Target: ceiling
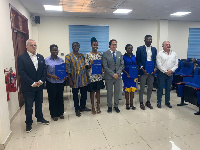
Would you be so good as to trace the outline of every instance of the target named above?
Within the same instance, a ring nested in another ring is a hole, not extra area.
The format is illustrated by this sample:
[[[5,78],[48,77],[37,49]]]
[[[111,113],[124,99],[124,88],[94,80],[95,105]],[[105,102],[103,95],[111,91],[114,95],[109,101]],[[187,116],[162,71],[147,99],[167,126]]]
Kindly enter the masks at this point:
[[[28,10],[32,15],[45,16],[59,16],[72,17],[107,18],[122,18],[126,19],[155,20],[171,20],[194,21],[200,21],[200,0],[19,0]],[[64,11],[62,12],[49,11],[45,11],[43,5],[62,5]],[[125,8],[134,10],[132,12],[126,15],[113,14],[113,11],[118,8],[123,9]],[[188,11],[193,13],[183,17],[172,17],[169,15],[178,11]]]

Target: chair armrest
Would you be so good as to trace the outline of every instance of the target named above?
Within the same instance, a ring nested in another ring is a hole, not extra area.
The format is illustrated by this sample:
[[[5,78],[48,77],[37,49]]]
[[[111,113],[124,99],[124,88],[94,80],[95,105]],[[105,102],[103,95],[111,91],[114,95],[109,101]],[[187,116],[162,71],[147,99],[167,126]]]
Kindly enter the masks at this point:
[[[185,85],[186,82],[180,82],[178,83],[176,84],[178,85]]]
[[[194,77],[191,75],[180,75],[183,77]]]

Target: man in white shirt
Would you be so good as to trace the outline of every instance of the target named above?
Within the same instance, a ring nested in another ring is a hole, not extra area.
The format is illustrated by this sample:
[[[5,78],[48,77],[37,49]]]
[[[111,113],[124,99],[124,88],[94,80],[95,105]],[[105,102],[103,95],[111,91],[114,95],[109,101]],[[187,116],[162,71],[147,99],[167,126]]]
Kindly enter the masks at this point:
[[[170,108],[172,108],[171,104],[170,103],[170,95],[171,87],[173,76],[172,76],[174,71],[178,68],[178,61],[176,53],[171,50],[170,51],[171,46],[169,41],[164,41],[162,45],[163,49],[163,50],[159,52],[156,59],[158,71],[158,81],[157,98],[157,107],[159,108],[163,107],[161,105],[163,89],[165,86],[165,105]]]
[[[27,52],[17,57],[17,65],[18,73],[21,79],[21,88],[20,86],[25,102],[25,106],[26,122],[25,120],[26,126],[26,131],[27,133],[31,132],[33,120],[32,121],[33,108],[33,104],[35,100],[35,116],[37,119],[37,123],[42,123],[48,125],[50,121],[45,120],[43,117],[42,109],[43,95],[43,83],[45,82],[46,78],[46,67],[44,59],[45,58],[41,55],[36,53],[37,46],[35,41],[31,39],[30,39],[26,41],[26,44]]]

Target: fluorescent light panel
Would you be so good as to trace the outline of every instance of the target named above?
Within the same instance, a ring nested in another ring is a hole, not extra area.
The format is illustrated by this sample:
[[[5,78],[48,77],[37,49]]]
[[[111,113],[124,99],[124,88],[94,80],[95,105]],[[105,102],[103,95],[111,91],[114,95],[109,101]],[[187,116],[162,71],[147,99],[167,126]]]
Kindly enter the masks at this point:
[[[62,6],[48,5],[43,5],[45,9],[46,10],[59,11],[63,11]]]
[[[171,16],[182,16],[190,14],[192,12],[178,12],[171,14]]]
[[[127,14],[129,13],[133,10],[130,9],[118,9],[116,10],[112,13],[116,13]]]

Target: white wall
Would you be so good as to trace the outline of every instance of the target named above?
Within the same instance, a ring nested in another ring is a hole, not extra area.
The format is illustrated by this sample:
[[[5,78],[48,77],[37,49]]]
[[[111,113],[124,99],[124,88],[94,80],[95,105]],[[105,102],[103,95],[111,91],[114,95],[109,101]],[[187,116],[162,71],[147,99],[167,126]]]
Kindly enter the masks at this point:
[[[173,21],[169,21],[169,36],[168,34],[169,39],[171,42],[172,50],[174,50],[177,54],[179,59],[180,58],[187,58],[188,42],[189,32],[189,28],[200,28],[200,22],[185,22]]]
[[[50,55],[49,48],[50,44],[57,44],[62,53],[67,54],[69,53],[69,37],[68,25],[109,25],[109,39],[117,39],[118,43],[118,49],[123,53],[125,52],[124,48],[127,43],[133,44],[134,50],[134,54],[137,48],[137,47],[144,44],[144,37],[147,33],[153,36],[153,41],[152,45],[157,47],[158,51],[162,49],[161,45],[164,40],[168,40],[171,42],[172,48],[177,54],[179,58],[187,58],[188,39],[189,29],[191,27],[196,27],[200,28],[200,22],[190,22],[172,21],[162,20],[158,21],[142,20],[136,20],[114,19],[105,19],[83,18],[76,18],[54,17],[41,17],[41,23],[35,26],[34,25],[33,33],[37,33],[35,37],[33,34],[33,38],[38,40],[38,52],[44,55],[44,57],[48,57]]]
[[[153,37],[153,45],[156,46],[157,42],[157,25],[158,25],[157,21],[134,20],[112,19],[102,19],[80,18],[75,18],[53,17],[41,17],[41,21],[39,25],[36,26],[38,27],[34,27],[33,32],[37,32],[34,30],[38,30],[38,34],[35,38],[33,34],[33,39],[38,39],[38,52],[44,55],[44,57],[48,57],[50,54],[49,50],[49,46],[52,44],[57,44],[59,48],[60,52],[64,53],[65,55],[69,53],[69,40],[69,36],[68,25],[109,25],[109,39],[116,39],[118,42],[118,50],[122,51],[123,54],[125,51],[124,49],[126,44],[131,43],[134,47],[134,54],[137,48],[137,47],[144,44],[144,36],[147,34],[151,34]]]
[[[1,94],[0,103],[0,144],[4,144],[6,140],[10,133],[10,120],[17,111],[19,108],[19,106],[17,92],[13,93],[10,94],[10,96],[11,100],[7,102],[6,92],[5,87],[5,83],[4,79],[5,79],[3,72],[3,69],[12,67],[15,72],[15,63],[13,46],[12,37],[11,25],[10,18],[10,14],[9,3],[17,9],[18,11],[29,19],[29,24],[30,38],[32,35],[31,28],[32,26],[30,22],[30,15],[28,12],[21,4],[18,0],[1,0],[0,6],[1,22],[2,20],[1,29],[1,35],[2,37],[0,43],[1,41],[0,58],[1,56],[0,63],[0,70],[1,68],[0,75],[0,79],[1,77],[0,84],[0,96]]]

